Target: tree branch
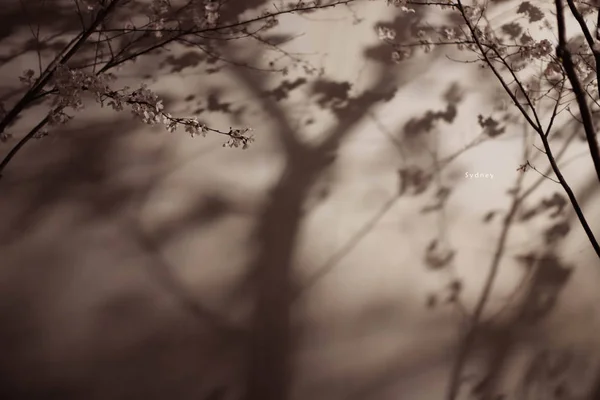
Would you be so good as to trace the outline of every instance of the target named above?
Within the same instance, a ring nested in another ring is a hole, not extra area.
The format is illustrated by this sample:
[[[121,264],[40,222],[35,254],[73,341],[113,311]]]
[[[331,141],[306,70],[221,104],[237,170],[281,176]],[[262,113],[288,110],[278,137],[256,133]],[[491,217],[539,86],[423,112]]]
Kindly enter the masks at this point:
[[[98,12],[96,18],[89,28],[76,37],[63,51],[67,52],[63,55],[58,57],[48,66],[31,88],[4,117],[0,122],[0,134],[3,133],[7,126],[11,124],[14,120],[31,102],[50,80],[57,66],[65,63],[77,52],[95,30],[100,23],[112,12],[121,0],[112,0],[107,7]],[[76,43],[68,50],[66,50],[71,43]],[[2,168],[0,168],[0,175],[2,172]]]
[[[579,25],[589,47],[594,57],[596,66],[595,68],[597,81],[597,86],[600,91],[600,52],[596,48],[594,40],[592,35],[589,29],[583,16],[579,11],[575,5],[573,0],[566,0],[569,7],[573,15],[579,24]],[[600,12],[598,16],[600,22]],[[597,31],[597,36],[599,33]]]
[[[556,54],[559,60],[561,60],[567,76],[570,82],[577,101],[581,116],[586,138],[598,180],[600,183],[600,154],[594,126],[590,110],[587,103],[584,91],[577,75],[570,51],[567,49],[565,21],[562,0],[555,0],[558,30],[558,45],[556,48]],[[597,64],[596,69],[599,69]]]
[[[535,115],[537,123],[533,120],[523,106],[521,105],[516,96],[511,90],[506,82],[500,73],[490,60],[471,23],[467,15],[466,14],[461,0],[457,1],[459,11],[467,26],[477,46],[485,61],[499,81],[504,89],[531,127],[538,133],[542,132],[542,128],[536,115]],[[509,68],[513,74],[514,78],[514,72]],[[530,106],[533,107],[530,102]]]

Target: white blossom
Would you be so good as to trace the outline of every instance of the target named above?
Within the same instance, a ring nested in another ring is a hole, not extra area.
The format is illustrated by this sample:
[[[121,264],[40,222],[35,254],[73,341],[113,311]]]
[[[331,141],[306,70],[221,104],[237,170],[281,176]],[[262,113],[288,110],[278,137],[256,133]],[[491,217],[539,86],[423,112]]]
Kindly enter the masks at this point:
[[[405,60],[411,56],[412,52],[409,48],[403,47],[405,48],[400,48],[392,52],[392,61],[396,63],[399,63]]]
[[[542,41],[536,42],[531,51],[533,57],[539,58],[545,56],[549,54],[553,51],[553,47],[550,41],[546,39],[543,39]]]
[[[442,37],[447,40],[453,40],[457,37],[456,32],[454,28],[444,28],[442,31]]]
[[[378,36],[380,40],[387,40],[391,41],[395,39],[396,35],[396,32],[392,29],[387,27],[379,26],[377,29]]]
[[[211,26],[216,26],[219,16],[219,3],[215,1],[207,1],[205,4],[205,16],[208,26],[213,27]]]

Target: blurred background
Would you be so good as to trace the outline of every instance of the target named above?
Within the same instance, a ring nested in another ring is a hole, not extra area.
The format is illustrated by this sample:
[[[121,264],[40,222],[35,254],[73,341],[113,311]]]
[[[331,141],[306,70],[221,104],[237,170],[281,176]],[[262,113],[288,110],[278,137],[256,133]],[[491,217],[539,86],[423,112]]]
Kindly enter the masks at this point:
[[[191,137],[142,124],[130,115],[89,104],[74,120],[29,143],[10,164],[0,182],[0,399],[388,400],[395,399],[427,400],[450,399],[451,386],[458,387],[460,399],[591,399],[599,371],[600,265],[560,185],[533,171],[516,171],[527,159],[541,171],[548,167],[544,155],[534,148],[537,138],[513,113],[491,72],[457,60],[457,51],[439,47],[398,64],[392,61],[392,49],[378,38],[378,27],[394,28],[398,40],[409,40],[426,22],[429,10],[406,13],[380,2],[362,1],[306,14],[281,15],[279,25],[261,36],[214,44],[216,53],[175,45],[165,51],[142,57],[118,72],[119,84],[133,86],[143,81],[155,90],[173,115],[198,115],[213,127],[251,126],[257,140],[246,150],[223,148],[223,136]],[[7,0],[0,13],[0,94],[8,105],[24,88],[16,78],[38,61],[21,3]],[[578,126],[564,122],[552,137],[552,144],[593,228],[599,233],[600,209],[596,179]],[[76,28],[77,20],[66,2],[46,0],[44,11],[34,16],[48,34]],[[273,7],[264,0],[231,3],[229,19]],[[34,107],[14,127],[15,137],[38,122],[42,108]],[[478,122],[479,114],[500,121],[492,130]],[[16,142],[0,143],[2,156]],[[474,173],[492,174],[494,178],[467,178]]]

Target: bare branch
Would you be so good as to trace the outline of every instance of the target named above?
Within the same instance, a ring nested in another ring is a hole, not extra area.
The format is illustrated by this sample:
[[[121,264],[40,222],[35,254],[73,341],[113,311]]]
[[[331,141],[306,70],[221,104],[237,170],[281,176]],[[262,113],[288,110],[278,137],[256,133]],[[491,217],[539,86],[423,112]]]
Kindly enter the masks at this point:
[[[542,176],[543,177],[555,183],[559,184],[561,183],[557,180],[538,170],[536,167],[531,164],[529,160],[528,159],[525,165],[526,166],[532,169]]]

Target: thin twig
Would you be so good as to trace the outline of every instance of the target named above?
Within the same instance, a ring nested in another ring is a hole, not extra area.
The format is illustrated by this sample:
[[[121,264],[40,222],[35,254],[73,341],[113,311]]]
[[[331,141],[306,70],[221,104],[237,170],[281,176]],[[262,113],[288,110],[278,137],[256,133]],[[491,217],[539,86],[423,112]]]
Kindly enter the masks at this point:
[[[532,169],[542,176],[543,177],[554,182],[558,184],[560,184],[560,181],[557,180],[540,171],[527,160],[526,164],[525,165]]]

